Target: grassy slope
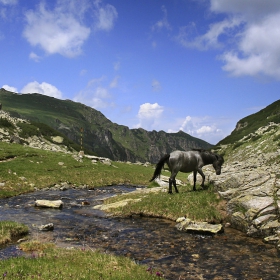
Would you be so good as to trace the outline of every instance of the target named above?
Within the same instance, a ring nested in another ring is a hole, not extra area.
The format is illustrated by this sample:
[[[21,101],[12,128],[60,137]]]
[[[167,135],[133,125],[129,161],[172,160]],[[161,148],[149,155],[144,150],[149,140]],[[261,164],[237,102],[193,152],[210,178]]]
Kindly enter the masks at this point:
[[[269,122],[280,123],[280,100],[278,100],[265,108],[254,114],[248,116],[240,120],[238,123],[239,124],[243,126],[244,127],[237,130],[236,128],[229,136],[228,136],[219,142],[217,145],[231,144],[241,139],[245,136],[251,133],[253,133],[259,128],[263,126],[266,126]]]
[[[19,116],[27,118],[34,121],[45,123],[54,128],[59,130],[77,143],[80,143],[80,129],[84,128],[84,144],[87,149],[91,149],[97,154],[101,156],[110,157],[107,150],[102,147],[104,143],[104,136],[112,137],[111,146],[120,156],[125,156],[124,148],[128,149],[130,152],[140,158],[147,160],[148,154],[152,146],[155,145],[160,149],[163,147],[167,147],[171,144],[176,144],[177,149],[185,149],[179,145],[187,140],[205,149],[213,146],[202,140],[191,136],[183,132],[175,133],[156,132],[156,131],[149,132],[142,129],[130,129],[127,127],[113,123],[109,120],[101,113],[85,105],[67,100],[61,100],[38,94],[27,94],[19,95],[0,89],[0,100],[3,106],[3,110],[9,111],[15,116]]]

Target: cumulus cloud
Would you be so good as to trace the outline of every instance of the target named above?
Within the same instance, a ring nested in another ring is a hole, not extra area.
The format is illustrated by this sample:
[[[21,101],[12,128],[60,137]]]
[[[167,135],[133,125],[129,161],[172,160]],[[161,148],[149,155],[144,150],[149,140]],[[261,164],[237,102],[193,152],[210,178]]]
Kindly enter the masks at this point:
[[[25,17],[26,23],[23,32],[23,37],[33,46],[39,46],[48,54],[53,54],[57,53],[67,57],[74,57],[80,55],[82,52],[82,46],[89,37],[92,30],[99,31],[110,31],[113,27],[117,16],[117,12],[114,6],[107,4],[102,4],[102,1],[97,0],[92,4],[86,0],[77,1],[65,0],[57,0],[55,7],[52,9],[48,8],[46,2],[42,2],[33,10],[29,10],[25,12]],[[87,25],[85,19],[88,14],[93,18],[94,23]]]
[[[62,11],[58,7],[52,11],[47,9],[43,3],[41,3],[37,10],[30,10],[25,13],[26,21],[26,25],[22,34],[33,47],[38,45],[49,54],[58,53],[65,56],[72,57],[81,54],[81,48],[84,42],[88,37],[90,33],[90,28],[82,25],[75,16],[67,11]]]
[[[36,81],[29,83],[22,88],[20,92],[24,94],[29,93],[37,93],[53,97],[60,99],[62,98],[62,93],[54,86],[48,83],[44,82],[41,83],[41,84]]]
[[[7,85],[4,85],[1,87],[8,91],[18,93],[18,92],[17,88]]]
[[[263,75],[275,78],[280,79],[280,17],[280,0],[249,0],[245,1],[241,0],[211,0],[210,5],[210,11],[216,14],[222,13],[225,19],[210,24],[208,31],[204,34],[198,34],[195,23],[191,23],[187,26],[181,27],[179,34],[176,38],[179,43],[188,48],[196,48],[202,50],[206,50],[210,48],[220,48],[222,51],[218,57],[224,64],[222,69],[234,76],[256,76]]]
[[[140,106],[137,117],[138,117],[139,122],[136,127],[141,127],[147,130],[157,129],[156,128],[158,123],[160,119],[162,114],[164,111],[164,107],[159,105],[158,103],[150,104],[152,103],[145,103],[141,105]]]
[[[213,118],[207,116],[203,117],[194,117],[188,116],[183,120],[181,121],[180,130],[185,132],[195,137],[202,139],[207,139],[206,141],[210,142],[211,143],[216,143],[216,139],[220,139],[224,137],[225,137],[225,132],[220,128],[218,127],[222,126],[222,120],[220,124],[216,123],[218,119],[217,118],[214,122]],[[168,131],[171,132],[171,130]],[[175,132],[174,129],[173,132]]]

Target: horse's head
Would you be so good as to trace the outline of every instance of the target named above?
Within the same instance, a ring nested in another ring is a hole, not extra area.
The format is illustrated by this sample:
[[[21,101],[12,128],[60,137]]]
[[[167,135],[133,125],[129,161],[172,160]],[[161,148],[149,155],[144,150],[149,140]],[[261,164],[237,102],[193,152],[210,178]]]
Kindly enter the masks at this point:
[[[220,155],[215,154],[216,159],[213,163],[213,166],[215,170],[217,175],[220,175],[221,173],[222,165],[224,162],[224,160],[222,156]]]

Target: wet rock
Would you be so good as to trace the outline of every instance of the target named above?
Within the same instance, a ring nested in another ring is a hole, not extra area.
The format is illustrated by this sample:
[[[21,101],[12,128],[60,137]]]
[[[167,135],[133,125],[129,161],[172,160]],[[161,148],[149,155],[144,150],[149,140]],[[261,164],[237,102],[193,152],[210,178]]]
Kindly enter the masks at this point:
[[[127,205],[128,203],[133,202],[141,201],[141,199],[123,199],[125,200],[121,200],[121,201],[109,204],[105,204],[99,205],[94,206],[93,209],[96,209],[105,211],[109,209],[114,208],[123,207]]]
[[[223,232],[223,228],[222,224],[210,224],[206,222],[197,222],[187,218],[178,218],[177,221],[176,228],[181,231],[191,232],[204,233],[211,234],[215,234]]]
[[[36,200],[35,203],[35,207],[52,208],[61,208],[63,207],[63,203],[62,200]]]
[[[49,224],[39,226],[38,229],[41,231],[53,231],[54,230],[54,226],[53,223],[49,223]]]

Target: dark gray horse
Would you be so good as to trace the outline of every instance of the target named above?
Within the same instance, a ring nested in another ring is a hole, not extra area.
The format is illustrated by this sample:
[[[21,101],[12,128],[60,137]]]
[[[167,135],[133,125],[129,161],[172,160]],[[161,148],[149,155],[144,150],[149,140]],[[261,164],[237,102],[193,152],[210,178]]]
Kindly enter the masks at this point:
[[[163,167],[166,162],[168,166],[170,171],[171,171],[171,175],[169,179],[169,193],[172,193],[172,184],[173,184],[176,192],[178,193],[178,189],[177,189],[175,177],[179,171],[186,173],[193,171],[194,181],[193,190],[196,191],[196,179],[197,171],[202,177],[202,182],[201,186],[204,187],[205,176],[202,171],[202,167],[206,165],[212,164],[215,170],[217,175],[221,175],[221,167],[224,162],[223,156],[207,151],[203,150],[193,150],[191,151],[175,151],[163,156],[159,161],[156,166],[154,174],[150,182],[154,180],[160,176]]]

